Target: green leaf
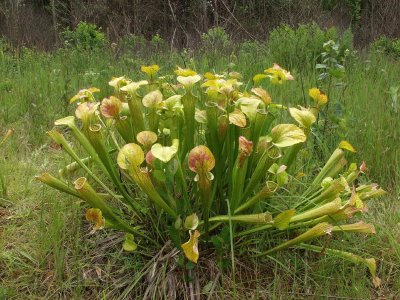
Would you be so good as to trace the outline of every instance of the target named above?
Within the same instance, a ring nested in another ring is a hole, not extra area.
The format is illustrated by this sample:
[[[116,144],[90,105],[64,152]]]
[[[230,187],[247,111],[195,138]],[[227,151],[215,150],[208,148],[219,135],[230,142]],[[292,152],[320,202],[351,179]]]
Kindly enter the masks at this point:
[[[273,222],[274,227],[278,228],[280,230],[284,230],[288,227],[292,217],[296,212],[296,210],[294,209],[289,209],[291,210],[286,210],[277,215],[274,219]]]
[[[205,124],[207,123],[207,115],[205,110],[200,110],[196,108],[195,115],[195,119],[198,123]]]
[[[172,158],[168,163],[167,166],[167,174],[175,175],[179,168],[179,161],[177,157]],[[171,176],[167,178],[170,179]]]
[[[200,76],[196,74],[196,75],[184,77],[185,76],[179,76],[177,77],[177,81],[182,84],[185,88],[185,89],[189,89],[196,83],[201,80],[201,76]]]
[[[193,213],[193,214],[186,217],[184,224],[185,228],[189,230],[194,230],[198,227],[199,223],[199,219],[197,215],[198,214]]]
[[[181,233],[180,228],[178,229],[174,226],[178,224],[174,224],[174,225],[168,227],[169,238],[170,238],[173,243],[175,247],[180,248],[181,243],[181,239],[180,234]]]
[[[197,265],[191,261],[190,261],[188,262],[187,262],[185,267],[186,269],[187,270],[191,270]]]
[[[296,144],[301,143],[306,141],[306,137],[303,130],[293,124],[280,124],[276,126],[271,130],[271,140],[272,142],[275,146],[283,148],[284,147],[288,147]]]
[[[289,108],[290,115],[296,120],[301,127],[306,128],[310,128],[312,124],[316,122],[316,118],[314,114],[309,110],[304,108],[299,109],[295,108]]]
[[[239,98],[236,102],[236,107],[237,107],[248,117],[250,121],[253,121],[257,113],[258,109],[265,106],[263,102],[259,98],[242,97],[243,98]]]
[[[150,108],[154,108],[158,106],[162,101],[163,100],[163,96],[161,92],[158,89],[147,94],[143,97],[142,102],[144,106]]]
[[[254,88],[251,91],[262,100],[263,100],[264,104],[268,105],[271,104],[272,100],[271,96],[270,95],[267,91],[262,88],[256,88],[258,87]]]
[[[202,289],[201,292],[204,294],[206,294],[210,292],[214,284],[214,282],[213,281],[209,281]]]
[[[55,121],[54,124],[54,125],[59,126],[64,125],[70,127],[75,126],[75,117],[73,116],[68,116],[63,118],[62,118]]]
[[[170,111],[175,111],[180,110],[184,107],[183,106],[181,102],[182,95],[174,95],[170,97],[163,101],[164,107],[166,109]]]
[[[123,249],[128,252],[132,252],[136,250],[138,246],[134,241],[134,237],[133,234],[127,233],[125,235],[125,240],[123,244]]]
[[[179,140],[178,139],[174,139],[172,143],[172,146],[164,146],[158,143],[152,146],[151,151],[154,157],[155,157],[165,163],[170,161],[178,151],[179,144]]]
[[[347,141],[344,140],[340,142],[338,148],[342,149],[347,150],[354,153],[356,152],[356,149]]]
[[[148,83],[148,81],[144,80],[142,80],[138,82],[131,82],[128,84],[120,88],[121,91],[126,92],[132,95],[133,94],[137,93],[136,92],[141,86],[149,84]]]
[[[327,177],[323,179],[321,183],[321,187],[324,189],[326,189],[332,184],[333,180],[333,178],[331,177]]]
[[[256,86],[261,80],[262,80],[268,77],[266,74],[257,74],[253,77],[253,81]]]
[[[244,113],[240,110],[239,109],[235,109],[232,113],[229,113],[229,122],[237,126],[242,128],[246,127],[246,117]]]
[[[179,215],[175,221],[174,226],[174,227],[177,231],[178,230],[181,228],[182,224],[182,220],[180,216]]]
[[[166,176],[163,171],[159,170],[153,170],[152,175],[157,181],[162,182],[166,182]]]
[[[138,167],[144,160],[144,153],[140,146],[134,143],[130,143],[122,147],[118,154],[117,161],[118,164],[121,169],[128,169],[130,165],[134,167]]]
[[[279,165],[275,163],[273,164],[272,164],[268,171],[269,172],[275,175],[277,182],[278,186],[282,186],[288,183],[288,175],[286,171],[287,167],[284,165],[279,166]]]
[[[136,138],[138,142],[146,147],[151,147],[157,140],[157,134],[151,131],[142,131],[137,134]]]

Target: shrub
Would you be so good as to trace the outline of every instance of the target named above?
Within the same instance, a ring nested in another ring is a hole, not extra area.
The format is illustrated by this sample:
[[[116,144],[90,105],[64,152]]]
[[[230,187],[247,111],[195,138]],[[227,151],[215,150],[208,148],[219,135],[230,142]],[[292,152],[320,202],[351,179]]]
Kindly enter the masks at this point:
[[[374,42],[371,46],[372,49],[376,51],[383,52],[384,54],[399,58],[400,56],[400,39],[390,39],[386,36],[382,36]]]
[[[13,51],[10,44],[9,41],[2,37],[0,37],[0,57],[2,57],[2,58],[7,54]]]
[[[219,74],[205,73],[203,82],[201,76],[191,69],[178,69],[176,81],[170,76],[158,76],[159,66],[141,66],[147,78],[135,82],[125,77],[113,78],[109,83],[114,89],[114,93],[100,102],[96,100],[97,88],[83,89],[70,102],[78,102],[74,116],[69,116],[55,121],[56,128],[47,133],[75,161],[60,171],[60,180],[45,172],[36,178],[52,187],[83,200],[87,204],[86,219],[94,224],[93,231],[107,228],[125,232],[125,241],[122,246],[127,251],[134,251],[139,248],[153,254],[169,240],[181,252],[180,261],[190,261],[191,267],[209,250],[219,253],[235,249],[247,249],[245,255],[261,257],[292,247],[327,253],[368,266],[375,284],[379,284],[374,258],[366,259],[351,253],[309,244],[322,235],[339,235],[344,232],[375,233],[373,225],[362,222],[350,223],[353,216],[362,216],[366,211],[366,201],[386,193],[374,184],[367,184],[362,175],[366,168],[364,163],[359,167],[353,163],[346,169],[347,159],[355,149],[344,140],[320,169],[305,169],[301,153],[307,151],[306,142],[311,134],[320,110],[329,100],[318,88],[309,89],[314,105],[308,108],[289,108],[288,112],[297,125],[290,123],[275,123],[285,108],[272,103],[271,96],[259,83],[266,79],[282,88],[294,77],[276,64],[254,77],[254,86],[243,89],[237,72]],[[268,233],[268,243],[259,243],[258,235]],[[82,158],[78,155],[80,147],[86,154]],[[67,137],[73,138],[75,145],[68,142]]]
[[[208,30],[207,33],[203,33],[201,37],[202,41],[202,49],[204,53],[209,59],[212,65],[215,65],[217,59],[221,57],[221,55],[228,55],[232,48],[232,44],[230,36],[226,32],[223,27],[215,27]]]
[[[130,34],[128,35],[123,37],[122,42],[125,49],[136,54],[137,53],[141,53],[145,51],[146,49],[146,40],[143,36],[139,36],[134,34]]]
[[[341,36],[335,27],[325,30],[321,29],[317,24],[313,23],[312,24],[302,25],[295,29],[287,25],[283,25],[276,28],[271,31],[268,40],[267,46],[270,54],[274,61],[278,61],[287,66],[298,69],[306,67],[313,67],[318,62],[320,53],[324,52],[323,45],[327,40],[332,40],[341,44],[339,52],[343,54],[346,49],[353,50],[353,38],[351,30],[346,30]]]
[[[266,55],[266,51],[265,46],[263,43],[256,41],[245,41],[240,44],[239,53],[240,56],[250,56],[248,57],[254,56],[252,57],[264,56]]]
[[[327,95],[331,95],[334,88],[335,89],[340,89],[341,94],[344,94],[346,86],[346,67],[345,67],[350,51],[347,50],[343,53],[340,52],[340,45],[332,40],[329,40],[323,44],[324,53],[323,51],[320,55],[321,59],[316,65],[317,80],[320,88],[322,88]],[[332,105],[329,110],[329,103],[324,111],[325,119],[322,128],[322,133],[315,131],[316,136],[321,135],[322,141],[326,136],[326,130],[328,129],[336,131],[337,135],[342,138],[346,138],[347,132],[347,119],[348,115],[341,97],[332,101],[330,101]]]
[[[202,34],[202,40],[203,46],[206,51],[215,50],[225,51],[226,50],[231,46],[231,41],[230,37],[222,27],[216,27],[209,29],[207,32]]]
[[[107,40],[105,36],[96,25],[84,22],[80,22],[73,31],[68,28],[63,32],[61,34],[61,38],[64,42],[66,47],[70,47],[79,50],[97,50],[102,48],[106,44]]]

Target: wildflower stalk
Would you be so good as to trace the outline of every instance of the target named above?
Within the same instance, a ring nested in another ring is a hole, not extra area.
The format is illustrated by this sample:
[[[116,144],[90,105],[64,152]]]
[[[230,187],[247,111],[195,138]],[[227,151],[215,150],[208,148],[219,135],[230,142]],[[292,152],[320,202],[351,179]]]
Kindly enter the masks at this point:
[[[66,179],[66,177],[70,175],[74,172],[78,170],[80,167],[80,165],[75,161],[58,170],[59,175],[63,178]],[[94,160],[91,158],[93,157],[89,156],[87,157],[81,158],[81,162],[87,165]],[[108,153],[109,155],[117,151],[116,149],[112,149],[108,151]]]
[[[265,224],[267,225],[258,226],[247,230],[243,230],[239,232],[236,233],[236,237],[241,237],[256,233],[262,231],[264,231],[263,232],[274,228],[273,224]]]

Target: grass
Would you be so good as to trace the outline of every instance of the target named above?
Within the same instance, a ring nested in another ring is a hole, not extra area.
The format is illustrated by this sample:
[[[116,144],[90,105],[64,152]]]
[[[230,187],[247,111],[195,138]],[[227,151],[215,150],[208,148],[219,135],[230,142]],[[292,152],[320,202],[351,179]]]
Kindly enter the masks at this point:
[[[122,237],[118,233],[90,235],[79,201],[43,187],[34,180],[34,175],[45,169],[54,171],[66,164],[64,155],[47,140],[45,131],[51,129],[53,120],[69,113],[68,99],[83,87],[98,86],[104,96],[112,90],[103,84],[113,76],[127,75],[136,78],[141,64],[159,63],[165,73],[174,69],[176,65],[192,67],[201,73],[212,68],[218,72],[226,69],[229,63],[235,63],[234,69],[248,78],[273,64],[266,49],[257,48],[216,59],[200,53],[157,53],[140,57],[125,55],[118,57],[107,51],[95,53],[83,53],[61,50],[55,53],[40,53],[26,49],[15,55],[0,52],[1,91],[0,124],[2,132],[9,127],[15,128],[15,136],[1,151],[0,164],[4,169],[8,186],[9,197],[0,201],[0,298],[32,299],[77,298],[141,298],[145,293],[154,298],[176,295],[181,298],[185,286],[183,282],[175,279],[183,276],[165,276],[179,273],[178,269],[168,269],[165,261],[156,262],[157,272],[150,276],[154,263],[137,255],[124,253],[121,248]],[[321,254],[290,250],[261,260],[250,260],[241,254],[249,249],[235,249],[235,277],[227,271],[221,272],[211,254],[202,263],[197,273],[204,294],[213,289],[212,298],[245,298],[286,299],[290,298],[339,299],[344,298],[364,299],[381,297],[392,298],[400,297],[400,229],[399,181],[400,135],[400,120],[395,109],[396,104],[387,92],[391,86],[400,85],[400,62],[374,53],[356,55],[348,67],[347,88],[344,93],[338,89],[332,89],[331,100],[345,104],[346,127],[329,129],[320,146],[323,155],[333,149],[338,142],[333,132],[338,131],[358,149],[356,159],[367,161],[368,175],[390,192],[384,201],[371,204],[370,222],[376,224],[377,234],[371,237],[360,236],[355,239],[343,235],[341,239],[326,238],[323,243],[337,249],[349,248],[360,255],[364,252],[378,260],[378,275],[382,280],[382,286],[377,289],[373,288],[365,268]],[[269,89],[275,103],[303,104],[303,93],[316,84],[316,76],[311,68],[301,71],[291,70],[297,80],[287,85],[288,92],[283,93],[278,89]],[[212,289],[216,276],[220,282]],[[156,291],[156,283],[164,288]],[[164,254],[172,255],[166,247]],[[132,287],[137,278],[139,285]],[[288,97],[297,94],[297,99]],[[227,259],[231,259],[227,250]]]

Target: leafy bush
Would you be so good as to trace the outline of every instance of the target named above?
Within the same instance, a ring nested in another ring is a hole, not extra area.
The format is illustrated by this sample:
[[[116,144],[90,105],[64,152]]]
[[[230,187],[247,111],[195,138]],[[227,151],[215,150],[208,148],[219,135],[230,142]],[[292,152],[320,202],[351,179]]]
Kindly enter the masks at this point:
[[[245,41],[240,44],[239,52],[239,56],[243,56],[245,57],[247,56],[252,57],[250,56],[257,57],[262,55],[266,55],[266,49],[264,44],[258,41]]]
[[[1,37],[0,38],[0,57],[2,57],[6,55],[7,53],[11,52],[12,49],[10,43],[5,38]]]
[[[69,47],[80,50],[97,50],[102,48],[106,44],[107,40],[105,36],[96,25],[84,22],[80,22],[74,30],[70,30],[68,27],[64,32],[61,33],[61,39],[65,42],[66,47]]]
[[[270,255],[277,251],[293,247],[326,253],[366,265],[370,269],[375,285],[379,284],[374,258],[365,259],[351,253],[307,243],[324,235],[339,235],[344,232],[375,233],[373,225],[362,222],[350,223],[353,216],[361,217],[366,211],[366,201],[386,193],[375,184],[366,184],[362,175],[366,168],[364,163],[359,167],[353,163],[346,169],[347,157],[356,150],[344,140],[320,169],[305,169],[304,153],[308,152],[307,161],[313,152],[308,150],[306,143],[311,135],[320,110],[329,100],[318,88],[311,88],[309,94],[314,104],[308,108],[289,108],[288,112],[297,124],[276,122],[287,109],[272,102],[272,96],[259,84],[266,79],[282,88],[294,77],[276,64],[254,77],[254,86],[243,89],[237,72],[218,74],[206,73],[203,78],[191,69],[176,69],[177,78],[168,75],[158,77],[159,67],[155,65],[140,68],[148,77],[135,82],[125,77],[113,78],[109,83],[114,89],[114,93],[101,101],[96,100],[97,88],[83,89],[70,102],[78,102],[74,116],[69,116],[55,121],[56,128],[47,133],[75,161],[60,170],[60,180],[45,172],[36,178],[52,187],[83,200],[87,204],[86,219],[94,224],[93,231],[108,228],[125,232],[123,247],[126,251],[134,251],[138,248],[154,253],[170,240],[181,253],[180,261],[188,260],[192,266],[208,250],[215,251],[218,255],[227,254],[234,249],[246,249],[246,255],[260,257]],[[268,233],[268,243],[259,243],[258,235]],[[73,138],[75,144],[68,143],[67,138]],[[78,154],[82,149],[85,153],[82,159]]]
[[[319,87],[322,88],[327,95],[331,95],[333,89],[340,89],[343,96],[346,85],[346,60],[350,53],[347,49],[344,53],[340,53],[340,45],[332,40],[329,40],[323,44],[324,52],[320,53],[321,61],[315,65]],[[347,114],[344,103],[340,102],[341,97],[333,101],[333,107],[326,106],[324,113],[326,117],[322,126],[321,139],[325,138],[327,129],[334,130],[342,138],[346,138],[347,132]],[[319,135],[318,130],[315,135]]]
[[[216,27],[209,29],[207,32],[202,34],[202,38],[203,48],[207,51],[226,51],[232,45],[230,37],[222,27]]]
[[[232,48],[232,42],[230,37],[222,27],[215,27],[210,29],[209,29],[207,33],[203,33],[201,39],[202,37],[202,49],[204,53],[209,59],[212,65],[215,66],[217,59],[221,57],[221,55],[228,55]]]
[[[139,36],[134,34],[130,34],[123,37],[122,42],[125,49],[126,50],[127,50],[134,53],[140,53],[144,51],[145,51],[147,42],[145,38],[143,36]]]
[[[313,23],[312,24],[302,25],[295,29],[287,25],[280,26],[271,31],[268,40],[267,47],[274,61],[278,61],[287,66],[299,69],[306,67],[313,67],[320,57],[319,56],[320,53],[324,52],[323,45],[326,41],[331,40],[340,43],[339,53],[343,54],[346,49],[353,50],[353,36],[350,30],[346,30],[341,36],[335,26],[326,30],[321,29],[317,24]]]
[[[164,50],[168,48],[168,46],[164,39],[158,34],[154,34],[156,35],[153,35],[150,41],[150,44],[153,50],[157,52],[161,50]]]
[[[400,56],[400,39],[390,39],[386,36],[382,36],[374,42],[371,46],[373,50],[382,52],[388,55],[399,58]]]

